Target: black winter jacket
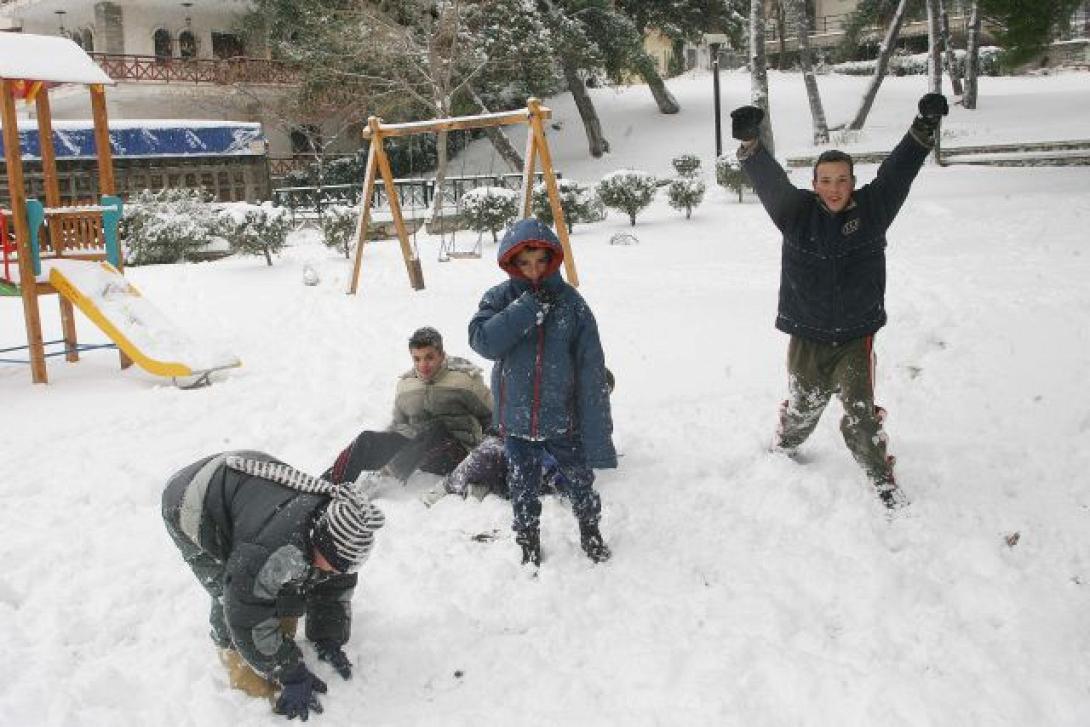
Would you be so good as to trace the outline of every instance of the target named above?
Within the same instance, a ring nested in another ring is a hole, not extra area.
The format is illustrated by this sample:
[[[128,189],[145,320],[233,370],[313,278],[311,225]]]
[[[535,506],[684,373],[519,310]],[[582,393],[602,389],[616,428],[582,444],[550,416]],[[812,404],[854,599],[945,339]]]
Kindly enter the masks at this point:
[[[222,589],[223,613],[233,646],[254,669],[275,680],[298,667],[303,658],[293,639],[283,637],[279,628],[280,618],[306,616],[307,636],[311,641],[330,640],[341,645],[350,639],[350,599],[357,580],[357,574],[330,574],[313,567],[308,533],[315,514],[328,504],[328,496],[305,493],[226,467],[225,456],[235,453],[253,459],[277,462],[275,458],[259,452],[230,452],[203,458],[174,474],[163,498],[164,517],[215,562],[200,576],[218,579]]]
[[[783,234],[781,280],[776,328],[787,333],[818,342],[838,344],[877,332],[888,320],[884,304],[886,231],[893,221],[930,149],[909,132],[882,163],[874,181],[853,192],[849,206],[837,214],[830,211],[813,191],[793,187],[782,167],[760,145],[750,156],[741,159],[741,165],[770,217]]]

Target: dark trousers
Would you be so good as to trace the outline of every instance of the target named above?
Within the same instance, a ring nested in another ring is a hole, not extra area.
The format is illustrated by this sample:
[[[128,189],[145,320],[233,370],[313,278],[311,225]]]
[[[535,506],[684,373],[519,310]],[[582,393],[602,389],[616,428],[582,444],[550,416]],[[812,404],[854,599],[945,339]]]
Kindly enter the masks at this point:
[[[839,425],[845,442],[855,459],[876,484],[893,483],[893,458],[887,454],[887,438],[881,427],[886,411],[874,403],[874,357],[872,335],[835,345],[820,343],[792,336],[788,348],[789,398],[781,404],[776,447],[788,450],[796,449],[811,435],[832,395],[837,394],[845,410]]]
[[[219,647],[226,648],[231,646],[230,634],[224,616],[222,599],[223,595],[223,577],[225,570],[225,563],[201,548],[189,539],[180,527],[180,510],[188,480],[176,479],[169,482],[162,498],[162,514],[167,531],[181,553],[184,560],[211,598],[211,606],[209,620],[211,628],[210,635],[214,643]]]
[[[323,473],[322,477],[336,484],[354,481],[362,472],[384,469],[392,476],[404,482],[417,469],[425,472],[442,475],[447,475],[466,457],[467,451],[464,445],[451,435],[441,423],[436,422],[412,439],[397,433],[388,431],[364,431],[338,455],[333,464]]]
[[[539,496],[541,486],[543,463],[547,452],[555,459],[558,471],[567,483],[567,495],[571,502],[574,514],[580,522],[590,525],[598,523],[601,507],[600,497],[593,487],[594,471],[587,465],[581,442],[572,438],[533,441],[508,435],[504,441],[508,467],[507,480],[514,516],[513,529],[518,532],[538,529],[541,507]]]
[[[504,498],[509,498],[509,493],[507,480],[508,468],[506,452],[503,438],[495,435],[488,435],[479,445],[469,452],[468,456],[453,470],[446,480],[446,490],[466,498],[470,484],[486,486],[488,492]],[[567,482],[559,471],[554,457],[546,451],[543,457],[543,470],[541,492],[548,494],[567,495]]]

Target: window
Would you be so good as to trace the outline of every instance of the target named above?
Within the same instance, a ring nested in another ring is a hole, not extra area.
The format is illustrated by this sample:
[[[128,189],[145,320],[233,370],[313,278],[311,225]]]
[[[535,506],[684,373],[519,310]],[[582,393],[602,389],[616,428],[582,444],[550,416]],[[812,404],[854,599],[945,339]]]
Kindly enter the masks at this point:
[[[180,58],[187,59],[197,58],[197,43],[194,35],[190,30],[185,30],[180,33],[178,37],[179,51]]]
[[[159,29],[154,32],[153,39],[154,55],[158,61],[162,62],[168,60],[172,57],[172,40],[169,31],[163,29]]]
[[[81,31],[81,40],[80,44],[84,51],[89,52],[94,51],[93,33],[90,29],[86,28]]]
[[[221,59],[231,58],[244,55],[244,50],[242,42],[239,36],[229,33],[211,32],[212,46],[212,54],[214,58]]]

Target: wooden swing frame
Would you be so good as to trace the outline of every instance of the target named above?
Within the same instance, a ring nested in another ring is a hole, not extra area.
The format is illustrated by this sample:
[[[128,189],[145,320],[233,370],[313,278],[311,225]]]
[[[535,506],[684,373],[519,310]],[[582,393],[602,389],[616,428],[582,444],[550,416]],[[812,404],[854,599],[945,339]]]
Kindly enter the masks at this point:
[[[373,195],[377,177],[382,175],[410,284],[415,291],[425,288],[420,258],[411,247],[389,160],[384,148],[384,138],[437,132],[525,124],[529,126],[523,173],[522,217],[530,217],[532,208],[532,184],[538,159],[544,177],[557,235],[563,247],[565,276],[570,284],[577,287],[579,283],[566,223],[560,203],[557,182],[544,130],[544,122],[552,117],[552,111],[535,98],[530,98],[525,109],[511,111],[386,125],[376,116],[370,116],[362,137],[370,141],[370,145],[362,192],[362,208],[356,231],[356,247],[353,269],[347,293],[353,295],[357,293],[364,246],[367,238]]]

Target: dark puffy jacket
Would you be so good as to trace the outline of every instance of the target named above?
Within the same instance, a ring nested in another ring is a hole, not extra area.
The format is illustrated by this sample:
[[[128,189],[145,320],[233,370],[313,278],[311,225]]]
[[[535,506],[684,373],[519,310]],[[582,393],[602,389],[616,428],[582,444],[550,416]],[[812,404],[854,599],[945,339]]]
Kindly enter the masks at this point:
[[[888,320],[884,304],[886,231],[899,210],[930,149],[909,132],[879,167],[875,180],[854,192],[849,207],[836,214],[828,210],[813,191],[793,187],[782,167],[760,145],[754,153],[740,162],[770,217],[783,234],[781,279],[776,327],[783,332],[824,343],[841,343],[877,332]]]
[[[494,402],[493,422],[503,434],[543,441],[577,434],[581,439],[588,465],[597,468],[616,467],[616,454],[612,440],[612,423],[603,352],[594,315],[581,295],[562,279],[558,271],[563,259],[563,249],[552,230],[533,219],[518,221],[505,236],[498,252],[498,263],[512,278],[486,291],[469,325],[470,344],[477,353],[494,362],[491,383]],[[535,286],[512,265],[515,254],[529,247],[542,247],[552,251],[551,268],[539,286]],[[556,298],[539,326],[538,319],[545,311],[533,293],[539,287],[549,290]]]
[[[218,563],[204,575],[221,579],[223,612],[233,647],[258,671],[276,680],[303,660],[298,646],[280,633],[280,617],[307,616],[307,637],[313,641],[328,639],[343,645],[349,639],[351,618],[350,599],[357,580],[357,574],[328,574],[313,567],[308,533],[315,514],[330,502],[326,495],[307,494],[227,467],[224,461],[229,454],[239,454],[255,460],[278,462],[275,458],[259,452],[230,452],[207,457],[186,467],[173,476],[163,498],[164,517],[173,522],[185,536]]]

